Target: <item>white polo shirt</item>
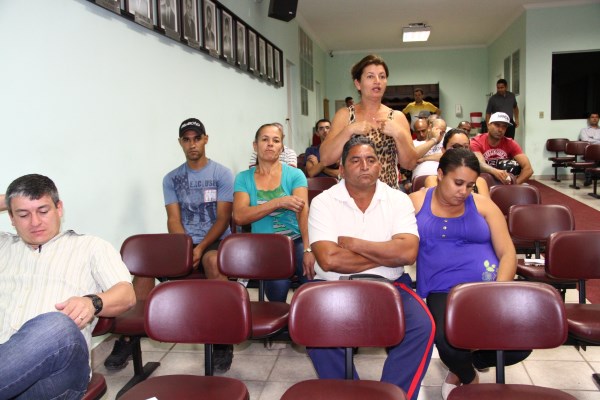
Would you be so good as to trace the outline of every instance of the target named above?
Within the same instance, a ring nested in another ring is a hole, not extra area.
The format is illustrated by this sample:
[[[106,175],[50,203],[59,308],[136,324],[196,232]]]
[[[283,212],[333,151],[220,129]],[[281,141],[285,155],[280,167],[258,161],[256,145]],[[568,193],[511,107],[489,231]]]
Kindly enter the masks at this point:
[[[395,234],[409,233],[418,237],[418,231],[413,204],[407,195],[400,191],[392,188],[378,180],[376,190],[370,205],[364,213],[358,208],[346,189],[345,180],[316,196],[311,202],[309,214],[309,240],[311,244],[320,241],[330,241],[338,244],[338,236],[348,236],[378,242],[390,241]],[[404,266],[389,267],[381,266],[361,272],[381,276],[391,280],[397,280],[404,272]],[[341,275],[349,275],[329,271],[325,271],[315,262],[316,279],[329,280],[338,280]]]

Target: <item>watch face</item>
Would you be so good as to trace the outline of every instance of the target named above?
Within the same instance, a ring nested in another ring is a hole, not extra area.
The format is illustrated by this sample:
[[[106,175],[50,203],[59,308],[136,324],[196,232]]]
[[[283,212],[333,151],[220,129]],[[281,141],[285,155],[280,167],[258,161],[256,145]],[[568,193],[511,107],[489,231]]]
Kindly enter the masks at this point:
[[[97,314],[101,311],[103,307],[103,303],[101,298],[99,296],[95,295],[88,295],[84,297],[89,297],[92,301],[92,303],[95,309],[95,314]]]

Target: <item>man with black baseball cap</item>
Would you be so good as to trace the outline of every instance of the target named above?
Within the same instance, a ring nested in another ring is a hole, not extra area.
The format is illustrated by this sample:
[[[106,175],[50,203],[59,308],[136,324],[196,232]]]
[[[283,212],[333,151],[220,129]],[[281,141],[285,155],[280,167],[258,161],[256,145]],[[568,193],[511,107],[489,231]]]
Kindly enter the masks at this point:
[[[207,278],[226,280],[227,277],[219,273],[217,266],[217,251],[220,241],[230,233],[230,220],[232,212],[233,190],[233,175],[230,169],[206,157],[205,147],[209,138],[202,122],[195,118],[189,118],[182,122],[179,128],[179,142],[187,161],[170,172],[163,178],[163,193],[167,216],[168,233],[185,233],[191,236],[194,244],[193,259],[195,268],[203,268]],[[127,365],[131,345],[127,342],[127,338],[122,337],[116,342],[112,353],[105,362],[105,366],[110,369],[119,369]],[[233,356],[233,346],[215,345],[215,368],[220,371],[227,371],[230,367]],[[139,297],[143,297],[143,293],[149,293],[154,285],[154,279],[135,277],[134,286]]]

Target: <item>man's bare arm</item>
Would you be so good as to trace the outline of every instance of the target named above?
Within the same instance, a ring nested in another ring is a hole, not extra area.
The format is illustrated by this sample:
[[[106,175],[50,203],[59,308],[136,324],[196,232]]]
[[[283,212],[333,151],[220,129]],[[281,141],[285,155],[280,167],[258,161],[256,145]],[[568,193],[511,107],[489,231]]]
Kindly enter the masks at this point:
[[[350,237],[339,237],[338,242],[340,247],[347,249],[365,258],[370,260],[378,266],[397,267],[411,264],[415,262],[418,250],[419,240],[417,236],[410,234],[395,234],[390,241],[381,242],[377,242]]]
[[[318,241],[311,244],[311,248],[320,267],[325,271],[330,271],[345,274],[359,273],[372,268],[379,266],[379,265],[368,259],[356,253],[341,247],[336,243],[331,241]]]

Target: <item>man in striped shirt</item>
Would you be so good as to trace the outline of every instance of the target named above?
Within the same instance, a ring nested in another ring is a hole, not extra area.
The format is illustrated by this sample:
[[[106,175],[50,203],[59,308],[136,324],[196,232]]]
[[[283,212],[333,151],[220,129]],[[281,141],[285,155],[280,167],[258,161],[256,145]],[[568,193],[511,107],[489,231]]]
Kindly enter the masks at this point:
[[[135,296],[131,283],[131,277],[118,252],[107,241],[91,236],[78,234],[73,231],[60,231],[63,206],[54,183],[45,176],[33,174],[18,178],[9,185],[5,196],[0,195],[0,211],[7,210],[17,234],[0,233],[0,361],[0,398],[79,399],[85,393],[90,376],[89,353],[92,332],[97,316],[114,317],[135,305]]]

